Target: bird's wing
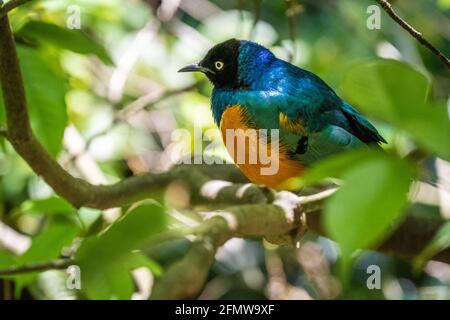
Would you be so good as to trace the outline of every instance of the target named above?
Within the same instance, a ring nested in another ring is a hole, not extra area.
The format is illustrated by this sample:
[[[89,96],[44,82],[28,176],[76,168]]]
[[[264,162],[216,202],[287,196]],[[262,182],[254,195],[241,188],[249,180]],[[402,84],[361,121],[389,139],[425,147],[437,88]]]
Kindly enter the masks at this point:
[[[284,115],[287,121],[280,122],[280,126],[288,128],[297,128],[300,124],[310,133],[318,132],[331,125],[340,127],[363,142],[368,144],[386,142],[373,125],[352,107],[337,96],[335,92],[322,80],[317,76],[307,71],[286,63],[280,65],[281,71],[285,76],[278,84],[278,90],[284,92],[286,102],[280,105],[280,114]]]
[[[312,165],[316,162],[338,153],[362,147],[365,145],[361,140],[341,127],[334,125],[329,125],[319,132],[314,133],[308,136],[308,144],[306,150],[303,154],[296,154],[295,156],[303,163],[307,165]]]
[[[375,127],[356,110],[348,104],[344,102],[340,110],[341,110],[347,120],[352,133],[356,135],[360,140],[366,143],[387,143],[385,139],[381,136]]]

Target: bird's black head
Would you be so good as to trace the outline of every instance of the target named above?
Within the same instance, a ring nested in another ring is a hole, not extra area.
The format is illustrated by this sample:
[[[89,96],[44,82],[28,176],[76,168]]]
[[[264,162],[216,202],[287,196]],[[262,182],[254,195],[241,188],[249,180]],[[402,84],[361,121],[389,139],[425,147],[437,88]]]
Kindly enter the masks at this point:
[[[217,88],[237,88],[241,86],[238,73],[238,62],[239,50],[241,42],[236,39],[231,39],[216,45],[210,49],[204,58],[198,63],[189,65],[179,70],[179,72],[194,72],[196,71],[203,72],[213,84]]]

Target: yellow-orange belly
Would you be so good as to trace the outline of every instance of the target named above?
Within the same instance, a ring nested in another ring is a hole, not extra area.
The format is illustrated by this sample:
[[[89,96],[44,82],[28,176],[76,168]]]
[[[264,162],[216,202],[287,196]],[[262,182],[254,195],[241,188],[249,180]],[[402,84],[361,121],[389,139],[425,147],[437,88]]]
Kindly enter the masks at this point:
[[[231,156],[240,169],[247,177],[252,182],[274,188],[281,188],[285,187],[284,183],[290,178],[301,175],[305,168],[297,161],[290,158],[285,146],[279,143],[279,139],[271,141],[260,134],[260,129],[255,128],[248,122],[248,118],[240,105],[229,106],[224,112],[221,119],[220,128],[223,140]]]

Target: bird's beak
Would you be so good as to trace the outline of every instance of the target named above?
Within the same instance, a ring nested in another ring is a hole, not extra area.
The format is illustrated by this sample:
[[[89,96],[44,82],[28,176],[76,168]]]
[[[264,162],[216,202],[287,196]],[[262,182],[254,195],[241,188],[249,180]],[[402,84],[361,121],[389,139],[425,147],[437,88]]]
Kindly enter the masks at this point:
[[[193,63],[195,64],[191,64],[184,67],[177,71],[180,72],[201,72],[205,73],[209,72],[214,73],[213,71],[208,68],[204,67],[203,67],[197,63]]]

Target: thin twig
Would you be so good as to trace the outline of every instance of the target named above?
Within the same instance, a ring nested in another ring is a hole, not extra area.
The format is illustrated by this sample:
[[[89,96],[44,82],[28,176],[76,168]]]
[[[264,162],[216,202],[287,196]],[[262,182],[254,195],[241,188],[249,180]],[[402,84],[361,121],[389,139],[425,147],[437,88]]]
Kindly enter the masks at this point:
[[[450,60],[439,50],[423,37],[422,33],[418,31],[408,23],[404,20],[395,12],[390,3],[386,0],[376,0],[379,4],[389,16],[416,39],[417,39],[419,43],[426,47],[442,61],[446,64],[447,68],[450,69]]]
[[[11,0],[7,2],[7,3],[0,7],[0,18],[1,18],[7,14],[10,11],[26,3],[32,1],[30,0]]]
[[[336,189],[338,188],[333,188],[320,192],[319,193],[306,196],[303,196],[299,197],[299,204],[302,205],[308,204],[308,203],[320,201],[325,199],[329,197],[338,190]]]
[[[74,264],[74,261],[71,259],[60,259],[56,260],[31,264],[19,266],[14,266],[4,269],[0,270],[0,276],[10,276],[25,273],[44,271],[48,270],[65,269]]]
[[[128,105],[118,112],[117,118],[123,119],[123,118],[133,114],[144,109],[150,110],[152,107],[166,99],[183,93],[188,92],[198,87],[202,80],[199,81],[195,82],[184,87],[164,91],[160,94],[155,96],[155,94],[151,93],[143,96],[134,101]]]

